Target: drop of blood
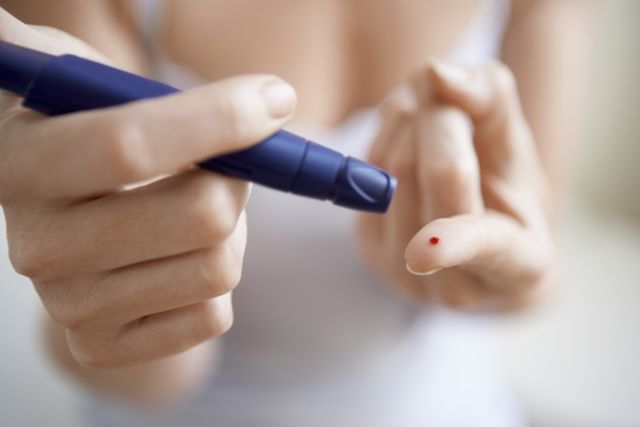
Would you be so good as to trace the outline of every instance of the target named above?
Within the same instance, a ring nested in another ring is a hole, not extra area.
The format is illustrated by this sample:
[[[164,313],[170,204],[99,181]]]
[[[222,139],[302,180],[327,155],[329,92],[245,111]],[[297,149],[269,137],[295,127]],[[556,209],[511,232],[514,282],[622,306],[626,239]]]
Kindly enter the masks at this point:
[[[434,236],[429,239],[429,243],[432,245],[436,245],[438,244],[440,239],[439,238]]]

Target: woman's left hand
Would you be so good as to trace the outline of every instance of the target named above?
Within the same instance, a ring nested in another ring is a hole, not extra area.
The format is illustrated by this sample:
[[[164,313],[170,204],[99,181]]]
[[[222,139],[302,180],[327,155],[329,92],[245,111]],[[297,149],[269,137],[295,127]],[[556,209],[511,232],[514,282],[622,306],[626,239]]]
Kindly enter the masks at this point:
[[[550,191],[534,140],[522,112],[515,82],[511,73],[503,64],[492,64],[469,69],[442,63],[431,63],[419,71],[412,82],[394,93],[382,106],[382,125],[370,154],[370,161],[398,176],[398,190],[389,212],[383,216],[361,214],[358,223],[358,239],[363,257],[399,290],[418,299],[438,301],[452,307],[467,309],[509,309],[529,303],[539,292],[551,273],[554,246],[550,228]]]

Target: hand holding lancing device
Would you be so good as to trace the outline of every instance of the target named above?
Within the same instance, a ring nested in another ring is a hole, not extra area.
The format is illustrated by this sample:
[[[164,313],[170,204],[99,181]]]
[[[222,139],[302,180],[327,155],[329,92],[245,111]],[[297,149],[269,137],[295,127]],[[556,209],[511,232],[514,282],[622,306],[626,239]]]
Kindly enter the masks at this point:
[[[440,301],[452,307],[506,309],[526,304],[537,294],[550,275],[553,246],[549,223],[549,189],[533,138],[522,112],[513,76],[503,64],[491,64],[471,69],[440,63],[431,63],[419,71],[411,83],[397,90],[381,107],[382,125],[370,154],[370,161],[398,176],[398,189],[388,214],[383,217],[360,215],[358,226],[359,243],[363,257],[399,290],[415,298]]]
[[[18,98],[0,93],[0,199],[6,219],[11,260],[16,270],[31,279],[50,317],[65,329],[68,348],[76,362],[89,367],[110,368],[141,364],[186,351],[227,331],[233,320],[230,293],[240,279],[246,239],[245,206],[250,188],[248,183],[190,167],[194,162],[215,155],[246,148],[276,131],[286,123],[295,109],[295,93],[287,83],[273,76],[255,75],[227,79],[176,95],[105,109],[48,118],[20,106]],[[1,36],[7,36],[13,43],[57,54],[72,53],[102,62],[106,59],[77,39],[55,30],[25,26],[0,8]],[[154,179],[152,183],[125,191],[126,185]],[[187,371],[193,361],[188,359],[178,370]]]

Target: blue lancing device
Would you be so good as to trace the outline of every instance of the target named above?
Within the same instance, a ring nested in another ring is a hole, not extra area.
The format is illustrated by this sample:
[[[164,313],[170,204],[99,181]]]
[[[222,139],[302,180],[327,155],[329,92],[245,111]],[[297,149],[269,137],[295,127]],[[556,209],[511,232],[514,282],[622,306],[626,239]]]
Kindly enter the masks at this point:
[[[209,159],[199,163],[200,167],[211,170],[268,187],[303,196],[332,201],[336,205],[364,211],[383,213],[387,210],[396,187],[396,179],[386,172],[372,165],[351,157],[346,157],[339,153],[284,130],[280,130],[248,149]],[[23,106],[48,115],[58,115],[119,105],[137,100],[168,95],[179,91],[171,86],[73,55],[55,56],[9,43],[0,41],[0,88],[24,97]]]

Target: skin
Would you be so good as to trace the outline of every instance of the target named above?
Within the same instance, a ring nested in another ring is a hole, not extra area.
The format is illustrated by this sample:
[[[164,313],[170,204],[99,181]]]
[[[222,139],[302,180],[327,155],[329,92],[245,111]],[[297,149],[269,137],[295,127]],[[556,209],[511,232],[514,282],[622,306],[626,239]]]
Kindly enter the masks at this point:
[[[435,62],[428,65],[416,75],[412,84],[401,88],[383,104],[383,123],[370,155],[370,160],[394,173],[399,179],[396,199],[387,216],[361,215],[359,226],[361,250],[366,259],[406,295],[419,300],[436,300],[456,308],[508,309],[526,304],[541,287],[551,269],[553,250],[548,207],[549,188],[530,130],[522,113],[513,75],[505,66],[497,63],[470,69]]]
[[[2,96],[0,159],[0,199],[6,215],[11,257],[17,271],[31,278],[49,315],[46,335],[52,357],[68,372],[93,389],[130,400],[157,403],[186,396],[215,370],[216,338],[232,325],[231,290],[239,282],[246,234],[243,210],[249,185],[213,174],[192,170],[189,165],[202,158],[248,146],[277,129],[292,117],[296,97],[289,86],[280,87],[273,116],[261,95],[267,82],[282,82],[265,74],[228,79],[237,74],[268,71],[294,84],[301,100],[295,121],[333,126],[358,108],[382,103],[382,125],[369,159],[397,174],[401,184],[390,211],[385,217],[360,215],[356,234],[364,258],[401,293],[418,301],[435,301],[466,310],[504,310],[528,305],[550,280],[553,272],[553,219],[564,178],[579,91],[586,32],[592,7],[588,1],[514,1],[503,48],[504,64],[492,64],[468,70],[422,58],[445,55],[479,9],[476,0],[461,0],[445,9],[437,1],[401,0],[394,2],[289,2],[251,3],[221,0],[217,4],[187,0],[168,2],[169,16],[158,36],[162,49],[213,83],[169,98],[57,118],[45,118],[17,107],[17,99]],[[147,70],[128,1],[51,1],[21,0],[0,3],[23,20],[61,28],[84,39],[106,55],[52,29],[27,27],[4,12],[0,15],[0,38],[53,52],[73,52],[143,73]],[[214,25],[200,17],[226,17]],[[440,238],[438,245],[427,244],[432,235]],[[38,176],[32,171],[45,169],[49,174]],[[268,53],[288,51],[287,57]]]
[[[186,370],[180,381],[165,381],[186,364],[199,359],[201,366],[212,350],[204,346],[180,358],[145,366],[149,362],[180,353],[227,331],[233,320],[230,292],[240,280],[246,237],[245,207],[250,184],[192,168],[196,160],[244,148],[276,131],[290,118],[295,108],[295,91],[281,79],[266,75],[251,75],[227,79],[160,100],[138,102],[126,106],[50,119],[20,107],[17,98],[3,94],[0,127],[2,135],[1,202],[5,213],[11,260],[16,270],[31,279],[53,323],[49,329],[50,343],[64,366],[70,367],[88,382],[95,381],[106,388],[123,389],[123,394],[146,399],[162,399],[175,386],[178,393],[200,370]],[[2,11],[3,39],[57,53],[72,52],[102,60],[101,56],[71,37],[44,33],[24,25]],[[98,370],[139,364],[140,368],[120,371],[112,376]],[[149,378],[141,393],[130,375]],[[155,181],[123,191],[124,186],[151,179]],[[169,371],[164,380],[154,378],[159,369]],[[164,386],[159,390],[152,389],[158,382]],[[34,170],[48,171],[34,175]]]

